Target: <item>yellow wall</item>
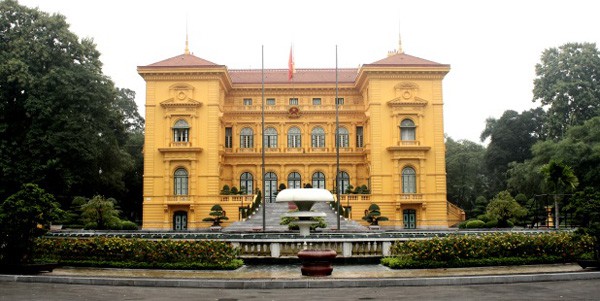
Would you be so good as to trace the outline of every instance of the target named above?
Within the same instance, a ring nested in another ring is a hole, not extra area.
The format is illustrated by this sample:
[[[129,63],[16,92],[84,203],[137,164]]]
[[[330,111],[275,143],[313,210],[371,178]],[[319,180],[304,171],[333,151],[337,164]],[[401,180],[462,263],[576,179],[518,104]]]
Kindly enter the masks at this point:
[[[214,204],[221,204],[229,214],[230,222],[237,221],[239,204],[247,205],[251,198],[239,200],[220,196],[219,192],[224,185],[240,188],[239,179],[243,171],[253,174],[255,188],[261,188],[261,83],[235,84],[225,66],[156,68],[151,65],[137,69],[146,82],[146,137],[144,151],[144,196],[143,229],[173,229],[173,214],[177,211],[188,212],[188,229],[209,227],[209,223],[201,222]],[[449,212],[446,197],[445,157],[443,123],[442,79],[449,70],[448,65],[435,65],[417,68],[397,66],[393,68],[369,65],[359,68],[355,82],[339,84],[339,97],[344,97],[344,105],[339,107],[340,126],[349,129],[349,147],[340,150],[340,170],[348,173],[352,186],[368,185],[372,193],[359,199],[343,195],[342,202],[353,207],[353,219],[360,221],[364,211],[374,202],[382,208],[382,214],[390,219],[384,226],[403,228],[403,209],[416,210],[417,228],[443,228],[453,225],[460,217],[460,210]],[[279,183],[287,184],[288,173],[295,172],[301,173],[302,184],[310,183],[314,172],[319,171],[325,173],[327,189],[332,189],[336,171],[335,128],[335,85],[324,83],[267,84],[265,98],[276,98],[276,106],[265,106],[265,127],[274,127],[278,134],[277,148],[266,150],[266,172],[275,172]],[[174,196],[174,171],[184,167],[189,173],[189,189],[187,196]],[[401,171],[408,165],[416,170],[416,193],[403,194]],[[182,118],[190,125],[188,143],[173,142],[173,124]],[[416,141],[401,141],[399,123],[407,117],[415,122]],[[311,148],[311,131],[314,126],[322,126],[326,131],[325,149]],[[302,149],[287,148],[287,130],[296,125],[302,132]],[[245,126],[254,130],[254,148],[240,148],[240,131]],[[356,126],[363,126],[364,144],[362,148],[356,147]],[[233,129],[232,148],[225,148],[225,127]],[[299,99],[298,106],[290,106],[288,100],[291,96]],[[311,100],[316,97],[321,98],[321,106],[314,106]],[[298,107],[299,115],[289,114],[290,107]],[[252,106],[243,105],[244,98],[252,98]]]

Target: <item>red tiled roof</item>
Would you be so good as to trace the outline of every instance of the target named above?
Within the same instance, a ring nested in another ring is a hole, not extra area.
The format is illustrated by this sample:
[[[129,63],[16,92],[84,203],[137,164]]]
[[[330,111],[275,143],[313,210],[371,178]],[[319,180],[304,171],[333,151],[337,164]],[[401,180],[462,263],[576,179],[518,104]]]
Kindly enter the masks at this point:
[[[441,64],[403,53],[400,53],[393,55],[373,63],[364,65],[365,66],[432,66],[447,66],[442,64]]]
[[[267,69],[264,71],[265,83],[272,84],[277,84],[300,83],[304,84],[309,83],[335,83],[336,80],[335,69],[296,69],[292,81],[288,80],[288,69]],[[261,83],[261,69],[253,69],[251,70],[245,69],[243,70],[229,70],[229,74],[233,83],[236,84],[252,84]],[[338,69],[338,83],[353,83],[357,75],[357,69]]]
[[[198,57],[191,54],[183,54],[168,59],[151,64],[143,67],[215,67],[222,66],[203,59]]]
[[[336,80],[335,69],[327,68],[329,69],[297,69],[292,80],[288,80],[288,69],[265,69],[265,83],[272,84],[283,84],[296,83],[300,84],[319,83],[335,83]],[[402,53],[399,53],[373,63],[362,65],[365,67],[434,67],[449,66]],[[163,68],[192,67],[196,68],[209,67],[224,67],[226,66],[216,64],[190,54],[183,54],[139,68]],[[261,69],[232,69],[227,71],[233,84],[261,84]],[[358,74],[358,69],[354,68],[345,68],[343,69],[338,69],[338,83],[354,83]]]

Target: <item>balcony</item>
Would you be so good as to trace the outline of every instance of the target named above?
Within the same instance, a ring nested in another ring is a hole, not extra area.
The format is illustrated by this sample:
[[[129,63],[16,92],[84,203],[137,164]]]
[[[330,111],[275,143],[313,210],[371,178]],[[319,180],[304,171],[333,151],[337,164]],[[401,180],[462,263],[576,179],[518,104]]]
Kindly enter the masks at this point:
[[[188,195],[168,195],[170,196],[166,196],[167,202],[169,204],[188,204],[193,202],[194,198],[194,196]]]
[[[370,202],[371,200],[371,195],[369,194],[342,194],[344,195],[340,195],[340,201],[343,205],[349,202],[354,202],[358,201],[363,202]]]
[[[191,147],[192,145],[192,143],[190,142],[171,142],[170,145],[170,147]]]
[[[252,203],[255,197],[255,195],[221,195],[220,197],[220,201],[224,203],[249,204]]]
[[[412,194],[408,193],[410,194],[400,194],[400,199],[403,200],[422,200],[423,198],[423,194],[418,194],[414,193]]]
[[[418,146],[420,145],[420,141],[416,140],[399,140],[401,141],[397,141],[397,146]]]

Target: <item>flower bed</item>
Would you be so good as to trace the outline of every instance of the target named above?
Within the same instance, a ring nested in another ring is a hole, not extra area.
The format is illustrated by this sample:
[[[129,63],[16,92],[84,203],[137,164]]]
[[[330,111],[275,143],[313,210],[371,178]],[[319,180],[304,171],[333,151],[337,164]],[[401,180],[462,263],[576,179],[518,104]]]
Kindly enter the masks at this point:
[[[95,237],[90,239],[80,238],[40,238],[35,241],[35,255],[38,260],[45,261],[57,261],[62,264],[67,265],[142,268],[193,269],[235,269],[244,264],[238,257],[239,251],[230,244],[225,242],[209,240],[198,241],[178,240],[151,240],[105,237]]]
[[[592,250],[593,246],[593,239],[589,236],[577,236],[572,233],[556,232],[541,234],[506,233],[485,234],[480,236],[454,235],[443,238],[435,238],[427,240],[417,240],[395,243],[391,250],[393,256],[382,259],[382,264],[394,268],[432,268],[474,266],[537,264],[545,263],[574,262],[579,256]]]

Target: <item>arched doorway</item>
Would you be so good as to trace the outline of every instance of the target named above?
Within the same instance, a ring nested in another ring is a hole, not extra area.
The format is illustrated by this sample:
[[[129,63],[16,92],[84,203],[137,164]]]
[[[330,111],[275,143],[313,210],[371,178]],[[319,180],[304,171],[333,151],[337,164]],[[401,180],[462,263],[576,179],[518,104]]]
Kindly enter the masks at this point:
[[[182,231],[187,230],[187,220],[188,215],[186,211],[175,211],[173,217],[173,230],[178,231]]]
[[[265,185],[265,202],[271,203],[275,201],[277,190],[277,176],[276,174],[272,172],[267,172],[269,173],[265,173],[264,179]]]

